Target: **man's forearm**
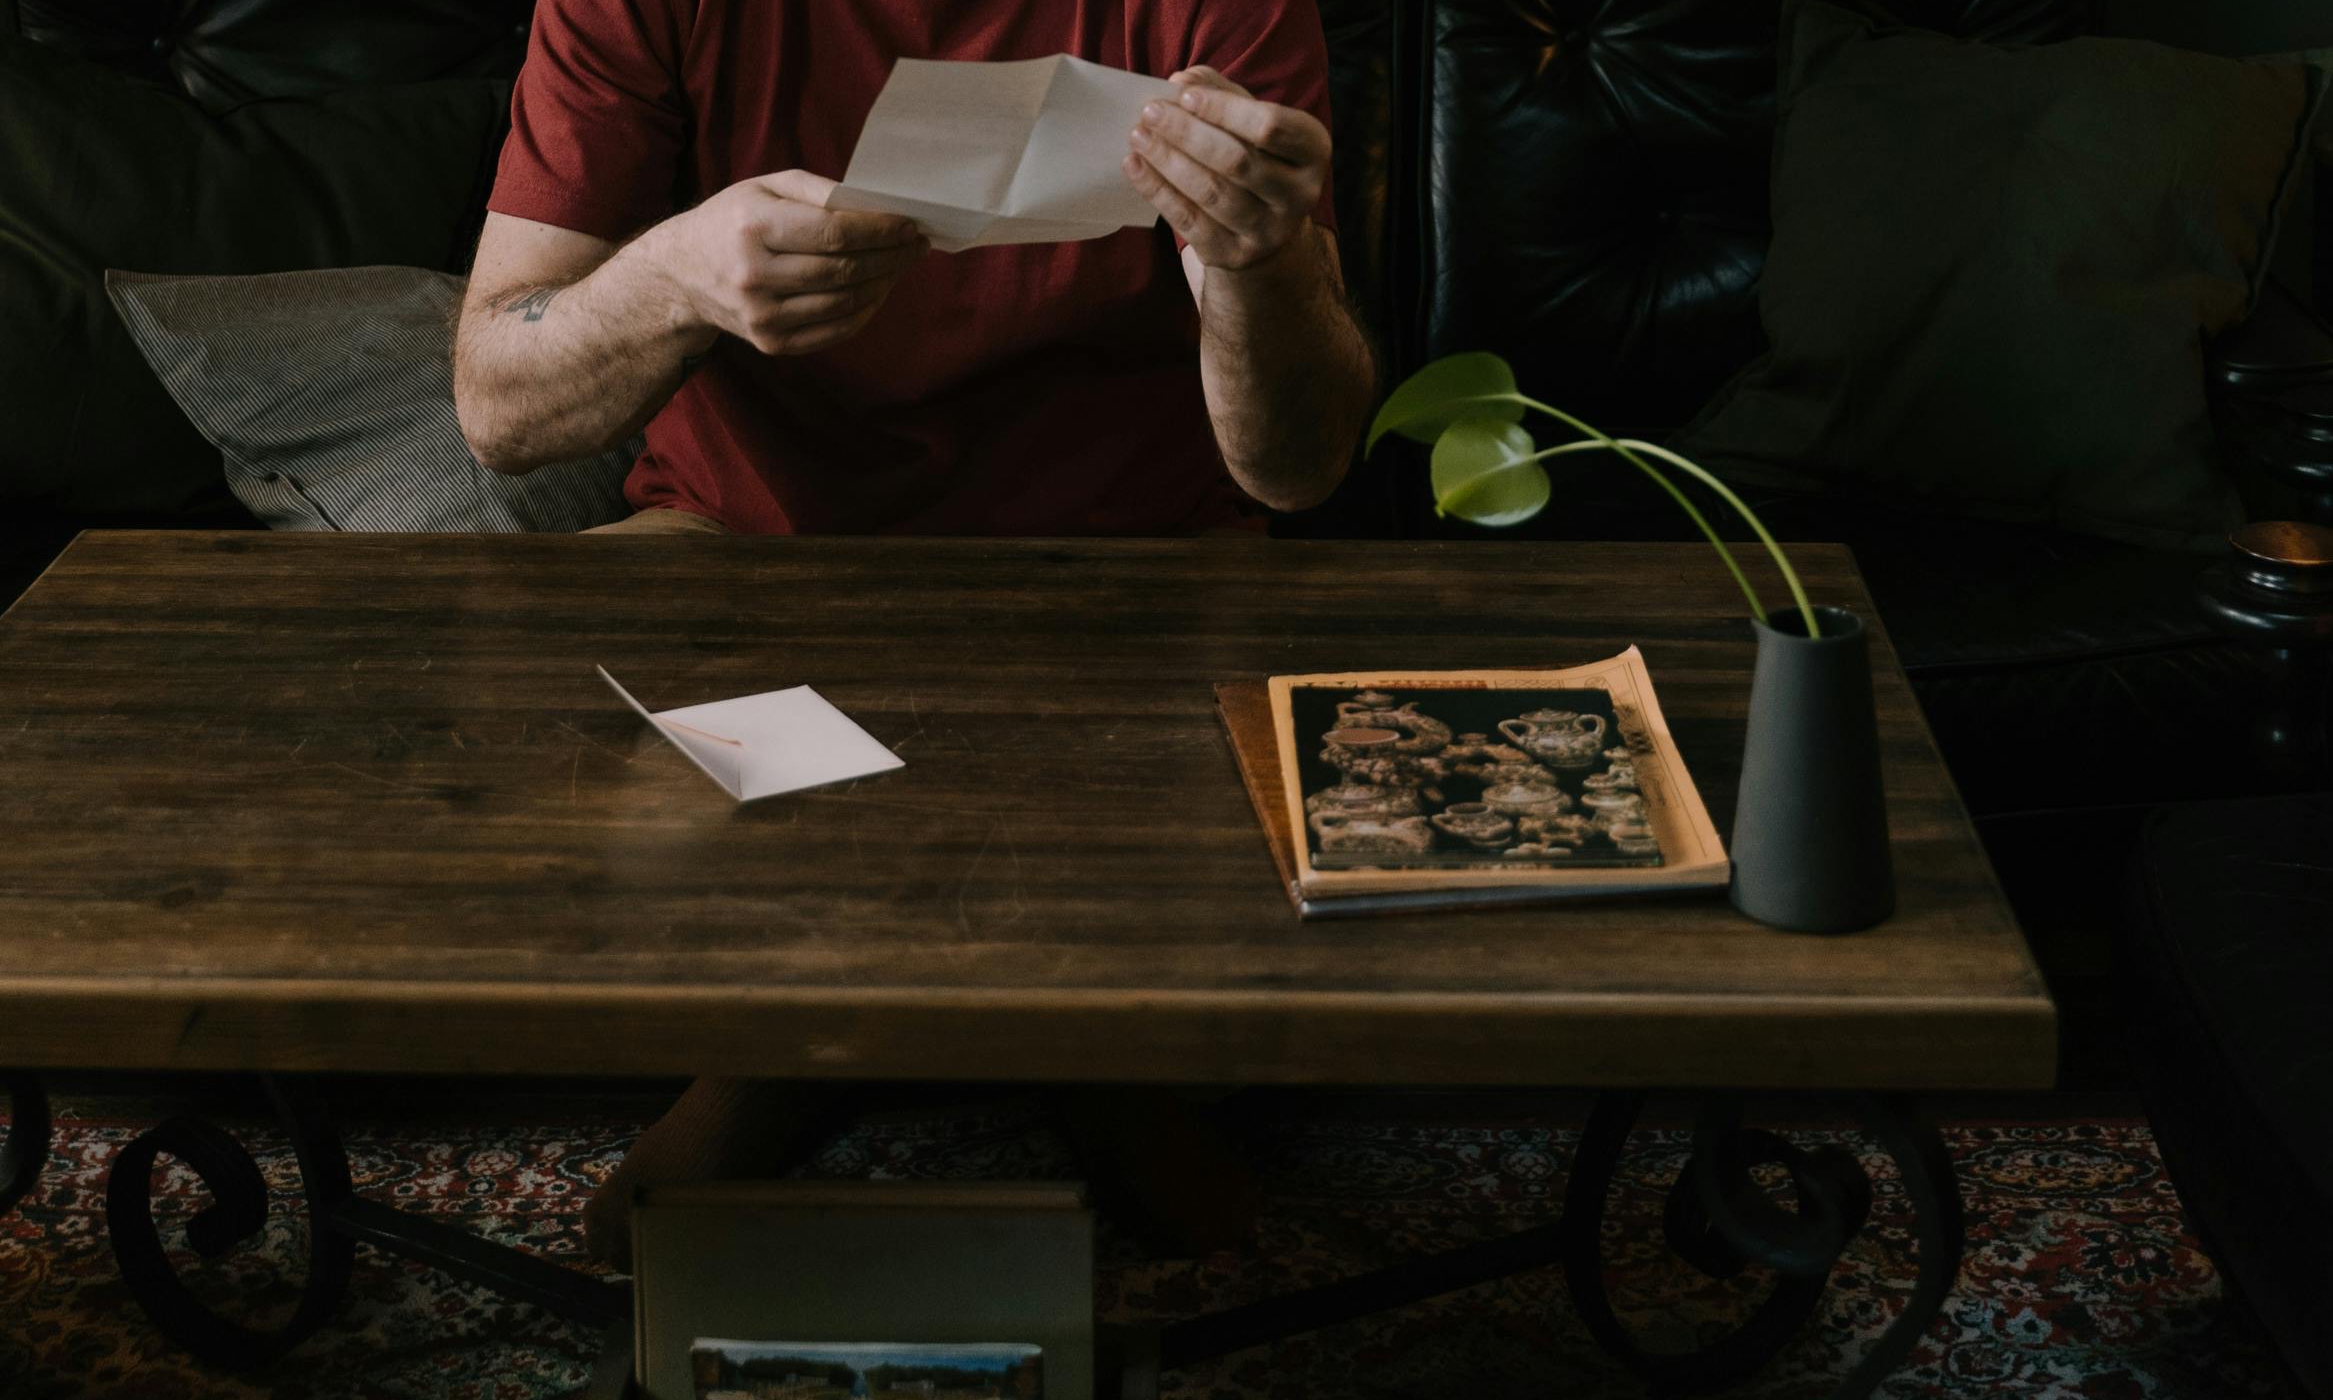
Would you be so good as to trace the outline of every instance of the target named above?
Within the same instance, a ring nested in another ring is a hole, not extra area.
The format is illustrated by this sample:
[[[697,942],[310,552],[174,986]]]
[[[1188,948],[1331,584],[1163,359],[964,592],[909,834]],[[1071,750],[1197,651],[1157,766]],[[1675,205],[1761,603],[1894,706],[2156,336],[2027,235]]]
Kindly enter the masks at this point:
[[[483,464],[511,473],[598,452],[635,434],[668,400],[691,368],[691,358],[707,352],[718,333],[690,321],[683,299],[657,264],[654,230],[579,280],[566,286],[521,287],[475,302],[466,310],[456,339],[455,376],[457,410],[466,439]]]
[[[1233,476],[1250,495],[1275,509],[1304,509],[1328,497],[1347,471],[1375,390],[1375,357],[1348,306],[1328,258],[1323,234],[1292,245],[1266,264],[1243,270],[1208,268],[1202,288],[1202,376],[1218,442]]]

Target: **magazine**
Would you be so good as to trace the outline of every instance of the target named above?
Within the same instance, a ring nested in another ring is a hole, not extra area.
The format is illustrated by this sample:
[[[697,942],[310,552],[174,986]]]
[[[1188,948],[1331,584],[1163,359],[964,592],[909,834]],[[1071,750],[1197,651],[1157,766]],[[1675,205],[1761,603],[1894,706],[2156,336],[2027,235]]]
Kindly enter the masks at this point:
[[[1667,729],[1640,654],[1634,648],[1605,662],[1561,670],[1333,674],[1275,677],[1266,684],[1283,810],[1266,831],[1287,833],[1292,893],[1302,907],[1349,897],[1473,893],[1469,902],[1723,887],[1730,873],[1723,846]],[[1227,696],[1226,721],[1238,736]]]
[[[1093,1215],[1074,1182],[785,1180],[670,1183],[640,1188],[633,1213],[634,1356],[641,1400],[746,1400],[908,1396],[923,1400],[1094,1400],[1095,1382]]]
[[[1042,1400],[1042,1348],[1021,1344],[843,1344],[698,1338],[691,1350],[696,1400],[849,1400],[891,1394],[921,1400]]]

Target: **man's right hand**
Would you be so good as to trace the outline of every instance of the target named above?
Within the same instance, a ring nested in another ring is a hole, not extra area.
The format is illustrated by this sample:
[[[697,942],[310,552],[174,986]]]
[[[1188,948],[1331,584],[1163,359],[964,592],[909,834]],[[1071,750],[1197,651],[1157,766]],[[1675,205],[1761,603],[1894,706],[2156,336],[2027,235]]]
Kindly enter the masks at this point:
[[[855,336],[872,320],[904,271],[930,250],[911,220],[894,215],[824,208],[835,182],[804,171],[792,170],[742,181],[654,229],[655,259],[673,282],[706,348],[722,332],[735,335],[766,355],[799,355],[825,349]]]

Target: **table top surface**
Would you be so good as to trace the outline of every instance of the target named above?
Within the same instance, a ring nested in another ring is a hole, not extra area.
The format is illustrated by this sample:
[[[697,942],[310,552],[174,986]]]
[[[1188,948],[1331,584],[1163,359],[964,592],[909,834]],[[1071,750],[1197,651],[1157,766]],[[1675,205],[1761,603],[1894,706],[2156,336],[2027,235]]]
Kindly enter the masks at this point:
[[[1716,896],[1300,923],[1285,900],[1213,708],[1212,682],[1295,672],[1572,665],[1641,645],[1677,740],[1722,831],[1730,824],[1753,645],[1739,593],[1706,548],[1672,545],[297,535],[121,532],[84,534],[0,624],[0,1065],[431,1072],[704,1073],[973,1079],[1921,1088],[2038,1087],[2054,1076],[2055,1013],[1884,634],[1874,627],[1875,677],[1901,912],[1869,933],[1814,938],[1757,927]],[[739,806],[619,702],[593,668],[603,664],[654,709],[809,683],[907,761],[897,772]],[[1812,594],[1873,614],[1846,549],[1794,548]]]

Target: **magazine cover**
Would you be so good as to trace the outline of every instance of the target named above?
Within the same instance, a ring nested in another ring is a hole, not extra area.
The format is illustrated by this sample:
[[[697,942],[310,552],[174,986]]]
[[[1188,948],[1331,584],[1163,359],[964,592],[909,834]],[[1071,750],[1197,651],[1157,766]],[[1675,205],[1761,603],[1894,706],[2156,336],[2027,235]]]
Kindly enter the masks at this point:
[[[696,1400],[840,1400],[887,1395],[926,1400],[1038,1400],[1043,1394],[1042,1349],[1024,1344],[854,1344],[698,1339],[691,1350]]]
[[[778,1179],[654,1184],[639,1189],[633,1213],[634,1358],[641,1400],[750,1400],[905,1396],[928,1400],[1095,1400],[1094,1218],[1077,1183],[1045,1182]]]
[[[1269,688],[1300,886],[1306,895],[1556,885],[1585,889],[1646,890],[1722,886],[1728,874],[1723,846],[1668,733],[1639,653],[1633,648],[1609,661],[1558,671],[1367,673],[1274,677]]]

